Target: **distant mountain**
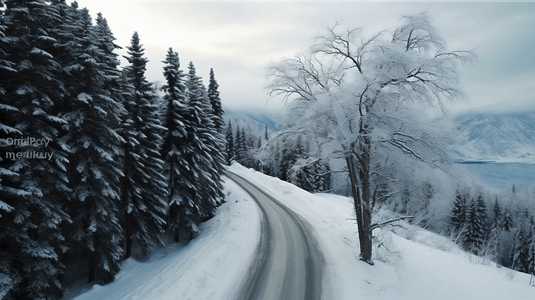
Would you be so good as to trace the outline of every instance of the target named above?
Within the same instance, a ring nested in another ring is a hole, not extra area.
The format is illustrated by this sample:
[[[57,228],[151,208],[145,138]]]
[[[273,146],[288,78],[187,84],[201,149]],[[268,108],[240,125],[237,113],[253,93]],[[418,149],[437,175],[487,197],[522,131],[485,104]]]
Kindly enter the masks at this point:
[[[266,113],[240,112],[225,110],[223,117],[227,125],[231,122],[234,131],[236,127],[245,128],[246,133],[249,135],[260,136],[264,136],[266,126],[268,129],[268,134],[277,131],[277,127],[278,121],[279,116],[274,114],[265,112]]]
[[[486,110],[473,110],[458,116],[454,120],[460,133],[462,134],[463,140],[460,147],[457,152],[460,159],[467,160],[491,160],[501,162],[535,162],[535,112],[531,111],[521,112],[507,112],[503,113],[493,112]]]

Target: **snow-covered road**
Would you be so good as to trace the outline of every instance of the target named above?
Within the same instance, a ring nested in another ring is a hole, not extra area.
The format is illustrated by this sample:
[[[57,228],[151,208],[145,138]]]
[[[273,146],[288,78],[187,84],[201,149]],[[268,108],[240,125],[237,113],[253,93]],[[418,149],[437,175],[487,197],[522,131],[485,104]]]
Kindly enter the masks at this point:
[[[303,234],[309,234],[311,226],[317,241],[314,246],[319,243],[325,264],[321,272],[322,276],[311,287],[315,297],[308,297],[304,290],[301,297],[273,295],[274,299],[371,300],[453,300],[480,299],[499,300],[504,299],[527,300],[535,299],[535,289],[529,285],[530,275],[503,268],[498,268],[486,258],[479,258],[463,251],[448,239],[409,224],[398,234],[388,231],[376,230],[375,234],[387,247],[374,248],[375,267],[359,261],[357,232],[352,214],[353,204],[350,198],[329,194],[311,194],[288,183],[245,168],[236,163],[228,168],[232,173],[242,176],[276,200],[268,199],[267,203],[277,207],[279,202],[289,209],[280,210],[299,215],[295,220],[276,215],[265,218],[271,223],[282,222],[278,226],[284,228],[285,243],[300,245],[293,260],[273,254],[273,267],[281,269],[273,274],[267,271],[270,267],[259,258],[257,249],[261,239],[267,234],[262,227],[268,224],[262,218],[263,211],[249,195],[233,181],[225,178],[225,193],[227,202],[218,209],[215,217],[202,224],[200,235],[187,244],[170,241],[168,245],[154,251],[144,259],[129,258],[122,263],[122,267],[114,282],[102,286],[98,284],[87,284],[84,277],[76,284],[68,287],[63,300],[125,300],[130,299],[149,300],[247,300],[265,292],[282,291],[296,287],[302,290],[307,281],[285,278],[287,265],[306,266],[307,251],[302,242],[293,242]],[[287,247],[270,244],[267,238],[267,247],[272,246],[277,253],[292,252]],[[304,225],[306,233],[285,228],[295,223]],[[262,287],[266,280],[279,280],[275,286]],[[251,192],[255,198],[263,197],[261,192]],[[309,242],[315,238],[310,236],[305,239]],[[258,267],[249,267],[253,261]]]
[[[322,278],[324,259],[311,225],[300,216],[264,192],[260,187],[241,177],[228,171],[227,176],[249,193],[261,210],[261,238],[255,255],[243,285],[240,298],[246,300],[278,300],[282,299],[305,300],[320,300],[322,293]]]

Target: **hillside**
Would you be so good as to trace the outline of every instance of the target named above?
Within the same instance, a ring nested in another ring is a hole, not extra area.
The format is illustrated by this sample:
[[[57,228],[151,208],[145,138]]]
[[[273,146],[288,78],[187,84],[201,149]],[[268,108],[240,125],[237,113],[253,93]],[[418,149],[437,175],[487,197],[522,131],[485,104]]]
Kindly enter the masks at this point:
[[[467,299],[535,299],[535,288],[529,286],[529,275],[502,268],[497,268],[487,260],[479,259],[459,249],[447,239],[424,230],[408,226],[397,234],[376,231],[375,235],[383,242],[384,247],[375,250],[375,266],[371,266],[358,260],[358,248],[355,224],[353,220],[351,201],[347,198],[330,194],[313,195],[290,184],[234,164],[230,169],[256,183],[306,219],[313,225],[324,253],[326,268],[323,284],[323,298],[342,300],[365,299],[369,300],[408,299],[462,300]],[[68,291],[65,298],[74,297],[84,291],[77,299],[231,299],[239,280],[244,273],[245,264],[253,254],[258,236],[253,233],[259,229],[259,213],[252,200],[232,182],[227,181],[225,185],[228,202],[218,209],[216,217],[202,224],[200,236],[187,245],[171,244],[153,254],[146,261],[127,260],[115,282],[104,286],[83,284]]]

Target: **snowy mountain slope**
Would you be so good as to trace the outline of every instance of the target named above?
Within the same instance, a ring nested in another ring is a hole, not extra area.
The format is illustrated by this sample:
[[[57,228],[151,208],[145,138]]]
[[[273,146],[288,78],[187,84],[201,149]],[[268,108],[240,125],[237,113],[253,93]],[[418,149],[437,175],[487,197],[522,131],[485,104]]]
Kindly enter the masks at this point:
[[[464,139],[458,150],[459,159],[467,160],[490,160],[506,162],[535,162],[535,112],[528,112],[494,113],[475,110],[456,117],[454,121],[458,124],[458,129]]]
[[[230,170],[245,177],[270,191],[272,195],[309,221],[315,229],[326,260],[326,271],[323,284],[323,299],[342,300],[364,299],[368,300],[481,299],[491,300],[512,299],[519,300],[535,299],[535,288],[528,286],[529,275],[502,268],[498,269],[491,264],[481,264],[472,256],[460,250],[446,239],[423,230],[413,229],[399,235],[374,231],[392,253],[387,255],[383,247],[376,251],[375,267],[359,261],[356,229],[350,199],[329,194],[312,195],[290,184],[234,164]],[[238,286],[237,281],[242,276],[247,263],[251,258],[258,240],[259,220],[258,210],[246,194],[231,182],[225,182],[228,203],[218,209],[216,217],[203,224],[200,236],[187,245],[180,247],[171,245],[154,253],[148,261],[140,262],[130,259],[126,261],[115,282],[104,286],[82,287],[90,290],[74,299],[178,299],[182,300],[193,299],[233,300],[232,296]],[[63,299],[70,299],[83,288],[69,291]]]

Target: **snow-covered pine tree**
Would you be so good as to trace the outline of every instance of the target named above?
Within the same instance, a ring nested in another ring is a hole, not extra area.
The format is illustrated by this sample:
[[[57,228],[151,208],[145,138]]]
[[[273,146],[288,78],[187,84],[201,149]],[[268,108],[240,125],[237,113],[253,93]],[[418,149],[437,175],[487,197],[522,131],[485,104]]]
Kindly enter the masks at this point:
[[[503,230],[508,231],[510,231],[513,227],[513,222],[512,217],[507,207],[506,206],[503,215]]]
[[[501,230],[502,228],[502,221],[501,219],[502,215],[501,208],[499,204],[497,196],[496,195],[493,211],[493,223],[492,227],[498,230]]]
[[[458,191],[456,191],[456,197],[455,195],[454,205],[451,214],[450,232],[454,234],[458,234],[465,229],[466,215],[466,198]]]
[[[327,190],[330,188],[330,170],[327,161],[311,157],[306,159],[304,157],[297,160],[288,171],[289,177],[289,182],[309,192],[319,192]]]
[[[226,155],[227,163],[230,167],[232,160],[236,159],[235,158],[235,155],[234,138],[233,139],[234,134],[232,129],[232,125],[230,119],[229,122],[226,135]]]
[[[464,240],[466,248],[472,251],[477,254],[481,247],[484,243],[487,237],[488,230],[486,224],[487,220],[486,209],[482,196],[479,196],[477,200],[472,199],[469,204],[467,209],[466,222],[466,232],[464,236]]]
[[[60,79],[61,66],[55,56],[57,37],[55,30],[61,23],[57,5],[43,1],[6,1],[0,20],[0,47],[0,113],[1,117],[0,136],[4,156],[0,161],[0,266],[0,297],[6,299],[61,298],[62,288],[59,279],[63,266],[58,256],[65,250],[61,224],[71,221],[64,211],[64,205],[68,198],[68,192],[65,168],[67,147],[61,138],[61,128],[66,122],[61,116],[65,91],[63,83]],[[5,145],[6,138],[33,138],[47,141],[47,146],[21,145]],[[39,159],[29,154],[36,152],[51,156]],[[24,156],[16,159],[17,152]]]
[[[205,170],[212,165],[208,154],[207,146],[203,143],[205,140],[202,121],[212,122],[205,118],[205,108],[202,101],[204,97],[202,91],[200,78],[196,74],[194,66],[191,62],[189,65],[189,71],[186,77],[186,90],[187,112],[184,116],[183,121],[187,135],[185,139],[180,145],[179,152],[182,159],[181,165],[183,169],[181,175],[182,179],[186,184],[182,184],[181,203],[171,208],[169,221],[172,227],[175,231],[175,241],[180,237],[190,240],[198,234],[199,230],[198,226],[200,222],[215,210],[215,200],[205,198],[209,191],[214,186],[210,186],[210,176]]]
[[[245,156],[244,142],[242,136],[239,125],[237,125],[236,128],[236,135],[234,147],[235,159],[237,162],[241,163]]]
[[[522,226],[520,226],[515,235],[513,246],[511,251],[512,265],[512,269],[522,272],[528,272],[529,267],[530,245],[529,241],[524,230]]]
[[[221,134],[223,129],[224,123],[223,117],[224,111],[222,107],[220,96],[218,90],[219,86],[215,78],[215,74],[212,68],[210,70],[210,77],[208,89],[208,96],[211,106],[212,110],[211,110],[213,117],[214,128],[215,128],[217,132]]]
[[[196,197],[200,207],[201,216],[201,221],[207,220],[213,216],[222,196],[222,184],[220,178],[223,168],[224,160],[222,148],[223,144],[223,137],[216,131],[213,121],[212,108],[208,98],[204,96],[204,86],[200,77],[196,75],[196,69],[191,61],[188,66],[189,71],[186,85],[188,89],[188,103],[193,117],[191,120],[193,126],[196,130],[195,135],[199,142],[197,166],[201,170],[197,175],[198,184],[201,188],[196,191]]]
[[[486,238],[489,232],[489,216],[487,207],[483,198],[480,194],[477,199],[477,204],[478,214],[480,217],[482,221],[483,225],[483,232],[484,238]]]
[[[165,61],[164,74],[167,84],[161,88],[165,93],[164,98],[166,104],[164,127],[167,129],[164,138],[164,142],[162,146],[162,157],[166,163],[165,168],[165,173],[167,180],[167,196],[169,208],[167,219],[167,229],[174,233],[175,242],[179,242],[180,236],[180,230],[184,227],[182,223],[181,212],[187,209],[185,204],[189,204],[190,198],[183,195],[189,195],[191,191],[196,189],[196,184],[190,175],[190,170],[192,169],[189,165],[191,162],[185,154],[184,148],[187,147],[188,139],[188,134],[187,129],[190,125],[188,122],[189,110],[186,101],[186,87],[184,81],[184,75],[181,69],[178,54],[169,48]]]
[[[10,170],[14,161],[9,161],[4,157],[0,156],[0,217],[0,228],[2,233],[0,235],[0,269],[0,298],[4,298],[8,292],[9,293],[18,288],[21,281],[20,272],[13,264],[17,256],[12,247],[7,241],[14,240],[18,236],[24,236],[25,228],[14,227],[14,210],[18,209],[16,205],[25,202],[24,197],[31,196],[31,193],[14,184],[18,179],[18,172],[15,170]],[[4,17],[0,17],[0,49],[4,49],[0,53],[0,96],[0,148],[3,154],[8,151],[7,138],[14,135],[22,136],[22,132],[14,128],[16,124],[10,116],[20,110],[11,105],[9,100],[6,96],[6,90],[7,86],[6,79],[15,77],[16,71],[13,63],[8,56],[11,41],[5,34],[7,24]],[[27,214],[27,208],[23,207],[18,213]],[[11,226],[15,230],[6,230]]]
[[[61,46],[70,55],[63,57],[66,84],[66,89],[72,101],[65,103],[68,111],[65,115],[68,130],[65,139],[71,149],[69,175],[73,201],[68,208],[74,223],[68,227],[70,237],[76,245],[70,257],[86,257],[88,265],[88,282],[98,278],[106,282],[111,282],[120,268],[119,264],[123,253],[121,245],[123,236],[119,216],[121,170],[117,158],[121,151],[121,138],[116,131],[120,123],[120,116],[124,113],[124,109],[117,98],[118,94],[111,88],[119,73],[113,70],[112,62],[117,58],[103,49],[100,43],[101,39],[87,9],[77,9],[76,4],[71,9],[66,11],[66,21]]]
[[[527,270],[529,275],[535,276],[535,238],[533,238],[533,233],[532,235],[531,242],[529,248],[528,264],[528,268]]]
[[[222,183],[221,176],[225,171],[225,137],[222,132],[225,123],[223,119],[223,111],[218,89],[219,86],[216,81],[213,69],[210,69],[210,75],[209,86],[205,96],[203,99],[203,104],[205,108],[205,115],[213,122],[209,123],[203,123],[205,132],[205,143],[208,147],[209,151],[208,155],[211,157],[211,166],[207,170],[210,174],[214,187],[213,195],[211,195],[216,201],[216,205],[219,206],[224,200],[223,186]]]
[[[125,57],[130,64],[123,70],[128,84],[126,99],[128,115],[124,123],[125,150],[123,171],[124,175],[121,215],[126,239],[125,257],[129,257],[131,253],[132,243],[137,241],[144,253],[156,244],[161,242],[159,236],[164,229],[167,204],[164,200],[167,186],[163,172],[163,162],[161,158],[160,149],[165,128],[161,126],[158,111],[158,98],[150,83],[145,78],[146,65],[148,61],[144,56],[144,50],[140,42],[138,33],[134,32],[131,39],[131,44]]]
[[[252,137],[247,135],[245,129],[245,127],[241,127],[241,147],[243,154],[243,156],[240,162],[243,166],[250,168],[254,166],[254,159],[252,156],[252,152],[254,144]]]

